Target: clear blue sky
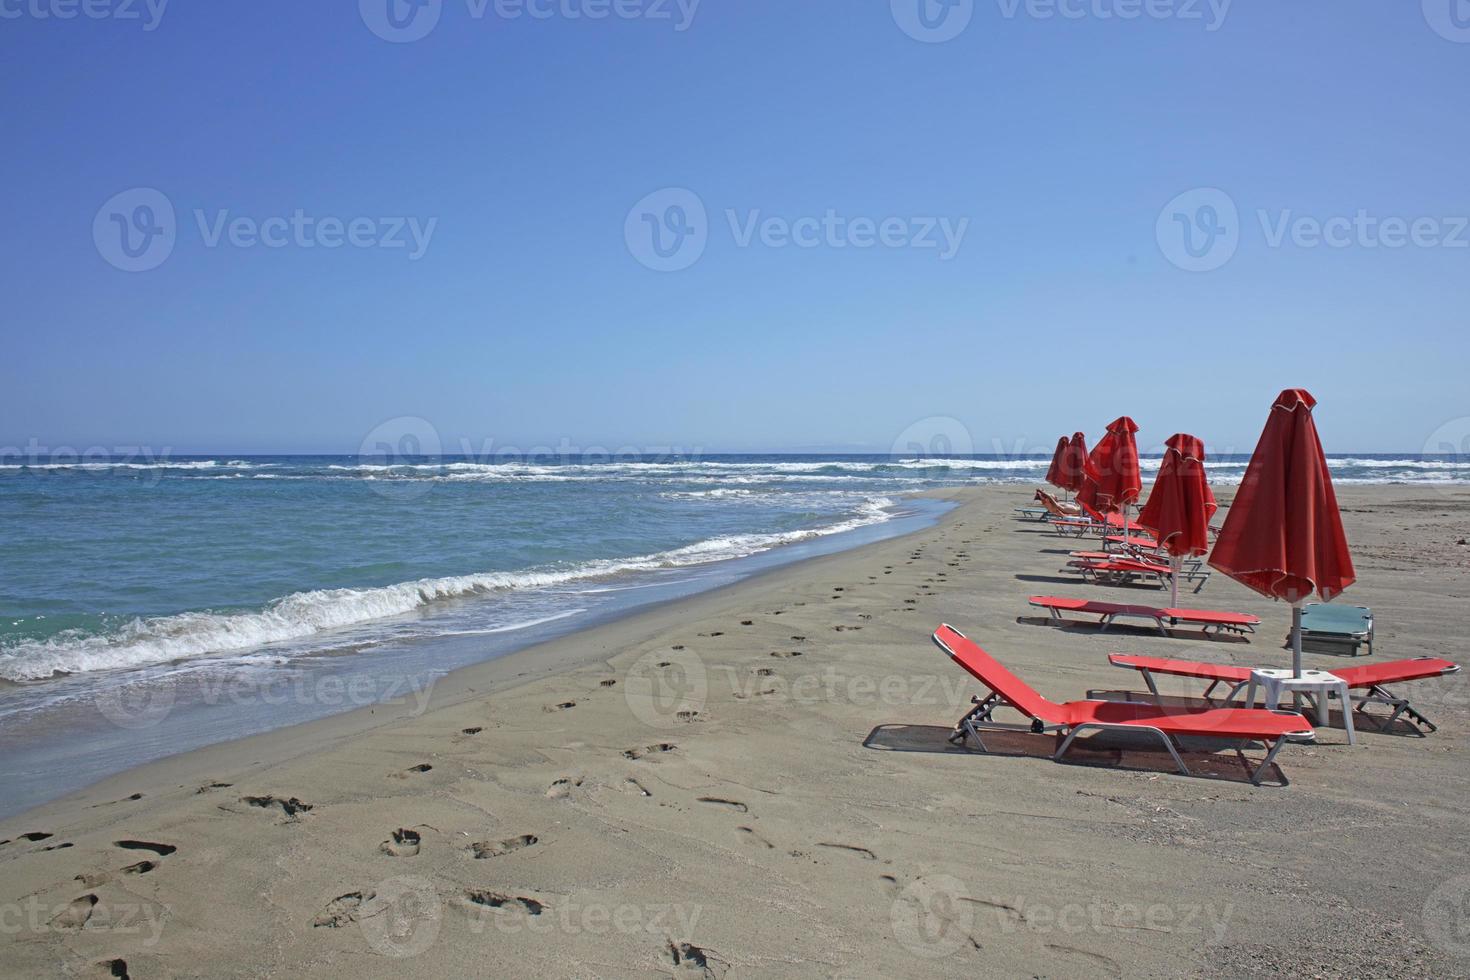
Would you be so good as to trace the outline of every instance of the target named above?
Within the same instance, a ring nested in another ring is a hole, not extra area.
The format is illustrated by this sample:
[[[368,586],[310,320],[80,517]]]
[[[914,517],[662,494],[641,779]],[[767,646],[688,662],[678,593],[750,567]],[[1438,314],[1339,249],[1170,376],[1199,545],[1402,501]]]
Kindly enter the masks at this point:
[[[1132,413],[1151,447],[1183,429],[1221,450],[1248,451],[1279,388],[1311,388],[1328,451],[1416,450],[1447,420],[1469,415],[1470,248],[1271,245],[1257,215],[1434,219],[1444,238],[1470,210],[1464,99],[1470,79],[1470,45],[1432,28],[1418,0],[1235,2],[1215,31],[1207,0],[1200,20],[1100,18],[1129,0],[1069,0],[1082,18],[1035,17],[1009,0],[975,0],[969,27],[945,43],[921,43],[901,30],[887,0],[702,0],[685,30],[676,0],[664,7],[673,18],[508,18],[474,0],[444,0],[437,25],[420,41],[390,44],[370,31],[356,0],[170,3],[152,31],[144,0],[140,20],[38,17],[66,0],[0,0],[4,304],[0,445],[148,445],[182,451],[352,451],[387,417],[426,417],[447,442],[681,446],[734,451],[839,447],[883,451],[916,419],[952,415],[973,434],[976,449],[1053,446],[1056,436]],[[209,246],[193,212],[263,220],[300,210],[309,216],[438,219],[422,258],[402,249]],[[969,219],[959,253],[945,261],[932,249],[741,246],[725,212],[740,216]],[[706,251],[687,269],[661,273],[639,263],[625,239],[625,220],[641,197],[671,186],[693,190],[708,211]],[[94,242],[93,221],[111,196],[138,187],[159,189],[178,213],[174,251],[150,272],[115,269]],[[1238,251],[1213,272],[1188,272],[1171,262],[1156,227],[1166,202],[1194,188],[1220,188],[1239,209]],[[599,0],[558,0],[559,9],[594,10]]]

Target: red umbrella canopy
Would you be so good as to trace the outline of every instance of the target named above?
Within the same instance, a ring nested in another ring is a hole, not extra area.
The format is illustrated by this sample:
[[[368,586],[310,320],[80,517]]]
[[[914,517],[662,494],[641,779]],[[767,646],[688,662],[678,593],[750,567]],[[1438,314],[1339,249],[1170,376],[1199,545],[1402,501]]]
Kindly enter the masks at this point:
[[[1061,484],[1064,488],[1074,493],[1081,489],[1083,481],[1083,473],[1087,457],[1086,439],[1082,432],[1076,432],[1071,438],[1064,456],[1061,477],[1065,482]]]
[[[1066,437],[1061,437],[1059,441],[1045,478],[1046,482],[1063,489],[1070,489],[1065,482],[1064,471],[1065,459],[1070,443]]]
[[[1084,469],[1083,485],[1078,494],[1078,499],[1099,512],[1120,512],[1124,506],[1137,500],[1142,486],[1135,437],[1138,427],[1131,418],[1125,416],[1117,419],[1108,425],[1106,433],[1088,456]]]
[[[1203,555],[1208,550],[1208,525],[1218,506],[1207,480],[1204,464],[1205,456],[1202,442],[1194,436],[1180,433],[1170,437],[1158,475],[1148,500],[1138,517],[1138,523],[1153,532],[1162,547],[1171,554],[1179,557]]]
[[[1287,389],[1277,397],[1208,564],[1261,594],[1297,604],[1316,592],[1325,600],[1332,600],[1356,580],[1329,471],[1312,415],[1316,400],[1304,389]]]

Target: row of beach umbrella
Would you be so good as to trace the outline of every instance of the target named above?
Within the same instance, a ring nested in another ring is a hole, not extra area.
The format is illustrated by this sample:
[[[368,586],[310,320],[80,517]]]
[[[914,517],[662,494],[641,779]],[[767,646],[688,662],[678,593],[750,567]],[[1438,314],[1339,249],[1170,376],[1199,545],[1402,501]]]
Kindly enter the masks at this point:
[[[1172,561],[1173,605],[1177,605],[1177,578],[1182,559],[1210,554],[1208,564],[1261,595],[1290,603],[1293,610],[1292,641],[1294,675],[1301,676],[1301,608],[1314,593],[1327,603],[1342,593],[1356,578],[1328,466],[1312,414],[1317,401],[1304,389],[1286,389],[1277,398],[1211,552],[1209,541],[1210,522],[1218,508],[1208,481],[1202,440],[1182,432],[1170,436],[1154,486],[1137,519],[1137,525],[1151,532]],[[1109,424],[1104,436],[1089,453],[1082,432],[1059,440],[1046,480],[1076,495],[1078,503],[1101,515],[1121,514],[1123,535],[1128,533],[1128,508],[1139,500],[1142,488],[1135,437],[1139,427],[1126,415]]]

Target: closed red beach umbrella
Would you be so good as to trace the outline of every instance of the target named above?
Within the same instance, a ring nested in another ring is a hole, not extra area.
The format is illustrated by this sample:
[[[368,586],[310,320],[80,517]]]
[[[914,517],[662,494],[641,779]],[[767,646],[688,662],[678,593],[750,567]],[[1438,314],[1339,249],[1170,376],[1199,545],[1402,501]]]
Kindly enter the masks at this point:
[[[1142,484],[1135,438],[1138,427],[1131,418],[1125,416],[1117,419],[1108,425],[1106,433],[1087,457],[1079,499],[1095,510],[1104,513],[1120,512],[1140,496]]]
[[[1209,549],[1208,532],[1209,522],[1218,507],[1206,475],[1204,464],[1205,455],[1202,441],[1191,435],[1179,433],[1167,440],[1164,458],[1147,502],[1138,516],[1138,524],[1153,532],[1161,547],[1175,558],[1171,580],[1172,605],[1177,605],[1179,558],[1202,555]]]
[[[1069,489],[1066,485],[1064,475],[1065,458],[1070,444],[1066,437],[1061,437],[1059,441],[1045,478],[1046,482],[1065,490]]]
[[[1284,389],[1276,400],[1208,563],[1258,593],[1292,603],[1294,671],[1301,673],[1300,606],[1315,593],[1328,602],[1352,584],[1356,578],[1325,455],[1312,416],[1316,400],[1304,389]]]
[[[1076,431],[1068,444],[1064,457],[1061,475],[1064,481],[1063,486],[1075,494],[1081,489],[1083,481],[1083,473],[1088,453],[1084,434]]]

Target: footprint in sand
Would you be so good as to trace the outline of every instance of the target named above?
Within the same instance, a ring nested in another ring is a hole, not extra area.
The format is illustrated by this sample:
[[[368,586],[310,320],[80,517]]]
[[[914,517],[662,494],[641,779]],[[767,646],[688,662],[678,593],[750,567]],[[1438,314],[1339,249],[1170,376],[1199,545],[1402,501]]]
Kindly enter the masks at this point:
[[[196,795],[206,793],[216,789],[230,788],[233,784],[215,781],[212,781],[196,789]]]
[[[759,834],[750,827],[746,826],[740,826],[736,828],[741,840],[766,849],[774,849],[774,845],[768,840]]]
[[[567,701],[555,705],[543,707],[543,712],[552,713],[571,709],[577,707],[577,702],[573,701]]]
[[[742,813],[748,813],[749,809],[747,805],[742,802],[720,798],[712,797],[698,797],[697,802],[728,809]]]
[[[685,942],[668,941],[665,948],[677,974],[703,978],[707,980],[721,980],[730,969],[730,964],[714,955],[710,950]]]
[[[623,757],[630,760],[638,760],[653,755],[674,751],[678,747],[672,743],[658,743],[645,747],[626,750],[622,753]]]
[[[534,834],[524,834],[519,836],[495,842],[489,841],[482,841],[473,843],[470,848],[475,859],[489,859],[503,856],[536,845],[540,839]]]
[[[80,930],[85,927],[99,901],[97,896],[91,893],[75,898],[48,921],[52,928],[60,930]]]
[[[773,657],[784,658],[798,657],[803,656],[802,651],[772,651],[769,655]]]
[[[391,832],[390,838],[382,842],[380,846],[382,853],[395,857],[406,857],[415,856],[419,853],[421,845],[421,835],[413,830],[400,828]]]
[[[314,805],[306,803],[295,797],[285,799],[269,796],[246,796],[240,798],[240,802],[244,803],[253,808],[268,809],[278,809],[291,821],[297,820],[301,814],[312,810]]]
[[[171,855],[177,851],[177,847],[173,845],[135,840],[120,840],[114,842],[114,846],[129,850],[146,850],[152,852],[161,858]]]
[[[313,928],[338,928],[357,921],[364,905],[375,897],[375,892],[354,891],[339,896],[331,901],[312,921]]]
[[[793,635],[789,638],[795,642],[803,642],[807,639],[806,636],[800,635]]]
[[[760,667],[756,668],[751,668],[751,672],[757,676],[761,676],[765,677],[774,675],[776,672],[774,668],[764,667]]]
[[[739,625],[746,626],[752,626],[754,621],[750,620],[741,620]]]
[[[531,916],[540,916],[547,906],[537,899],[523,896],[514,896],[486,890],[472,890],[465,893],[464,898],[470,907],[480,909],[500,909],[520,910]]]
[[[600,687],[605,688],[609,688],[615,686],[618,682],[614,679],[607,679],[600,681]]]
[[[432,771],[433,765],[426,763],[422,763],[398,772],[388,774],[391,778],[402,779],[406,779],[413,775],[422,774]]]
[[[545,794],[550,799],[564,799],[570,797],[574,789],[583,785],[583,778],[561,777],[552,782]]]
[[[96,965],[104,970],[106,976],[120,980],[131,980],[127,962],[122,957],[99,961]]]
[[[822,842],[818,842],[816,846],[848,852],[865,860],[877,860],[877,856],[872,850],[862,847],[837,843]]]

